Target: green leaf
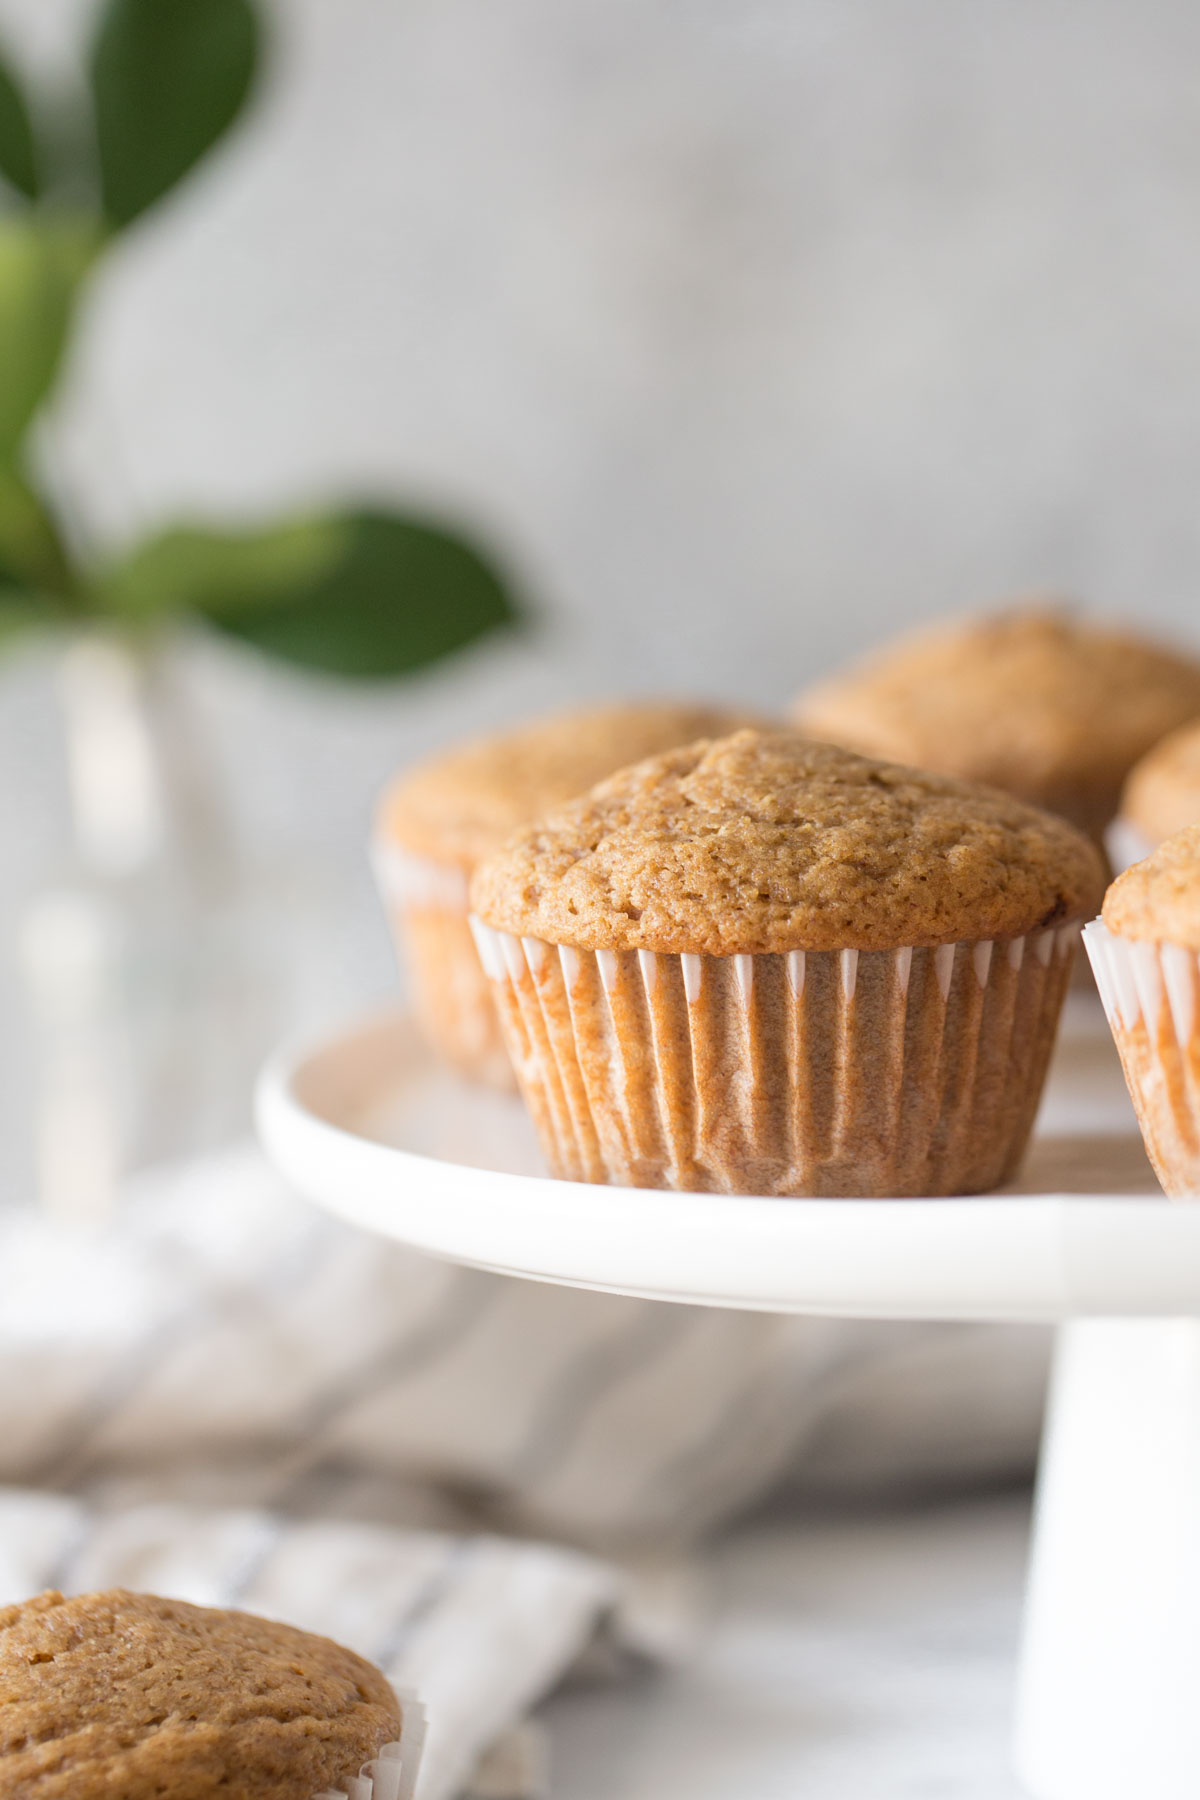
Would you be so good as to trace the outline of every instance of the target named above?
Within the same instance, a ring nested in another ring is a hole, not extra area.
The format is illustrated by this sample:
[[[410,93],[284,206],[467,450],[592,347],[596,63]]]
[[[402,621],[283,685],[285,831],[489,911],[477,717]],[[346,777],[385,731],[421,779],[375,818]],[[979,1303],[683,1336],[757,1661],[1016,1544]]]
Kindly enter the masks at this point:
[[[79,597],[75,574],[69,564],[54,521],[43,504],[16,470],[0,468],[0,586],[18,585],[39,594],[40,603],[66,611],[79,610]]]
[[[30,420],[52,388],[60,364],[70,325],[76,291],[97,244],[94,229],[39,221],[29,215],[0,217],[0,465],[11,465]]]
[[[104,212],[113,225],[123,227],[162,197],[210,150],[238,116],[252,85],[259,54],[258,19],[251,0],[107,0],[93,50],[91,69]]]
[[[343,554],[314,581],[268,605],[223,606],[208,613],[214,624],[267,653],[310,668],[347,677],[387,677],[409,672],[435,661],[515,618],[515,607],[505,581],[483,556],[461,537],[427,523],[390,514],[365,512],[351,516]]]
[[[39,191],[38,162],[30,113],[22,91],[8,66],[0,58],[0,173],[26,198],[35,199]]]
[[[223,610],[278,605],[319,579],[343,558],[349,528],[339,520],[303,519],[256,531],[220,532],[194,527],[176,527],[142,544],[100,578],[95,595],[104,609],[134,622],[147,622],[162,614],[193,612],[214,615]]]
[[[195,529],[174,530],[140,548],[104,578],[98,593],[105,607],[132,617],[170,609],[196,612],[224,631],[263,652],[312,669],[349,677],[389,677],[425,666],[515,618],[517,612],[506,581],[466,539],[425,521],[376,510],[322,520],[301,521],[257,533],[208,533]]]

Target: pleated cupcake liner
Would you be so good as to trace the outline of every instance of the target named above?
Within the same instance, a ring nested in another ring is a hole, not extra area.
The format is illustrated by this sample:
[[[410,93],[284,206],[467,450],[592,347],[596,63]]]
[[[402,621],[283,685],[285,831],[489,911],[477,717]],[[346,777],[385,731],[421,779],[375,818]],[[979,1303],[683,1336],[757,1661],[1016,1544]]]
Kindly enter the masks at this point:
[[[425,1706],[416,1694],[403,1688],[393,1688],[402,1710],[401,1739],[383,1745],[375,1757],[362,1766],[357,1776],[349,1778],[342,1787],[325,1788],[313,1795],[312,1800],[413,1800],[428,1724]]]
[[[408,1780],[399,1742],[383,1745],[377,1757],[364,1765],[358,1776],[349,1779],[344,1788],[327,1788],[314,1795],[312,1800],[409,1800],[413,1792],[413,1782]]]
[[[1122,938],[1097,920],[1084,927],[1084,941],[1117,1048],[1148,1154],[1165,1193],[1173,1197],[1200,1197],[1200,952],[1178,945]]]
[[[376,842],[372,847],[372,865],[400,957],[410,972],[414,1010],[424,1035],[443,1059],[472,1079],[498,1089],[512,1091],[515,1082],[496,1011],[492,988],[482,969],[468,921],[468,875],[459,867],[411,855],[391,842]]]
[[[782,1196],[896,1196],[968,1193],[998,1186],[1016,1171],[1032,1128],[1079,934],[1076,923],[1019,938],[889,950],[717,956],[579,950],[500,932],[473,918],[480,959],[493,987],[512,1062],[553,1173],[563,1178],[620,1185]]]

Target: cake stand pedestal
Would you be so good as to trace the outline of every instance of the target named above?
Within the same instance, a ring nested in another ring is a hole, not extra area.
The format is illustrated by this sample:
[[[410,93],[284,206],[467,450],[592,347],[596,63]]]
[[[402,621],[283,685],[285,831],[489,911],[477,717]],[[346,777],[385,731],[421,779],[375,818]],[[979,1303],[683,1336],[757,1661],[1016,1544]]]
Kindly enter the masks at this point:
[[[1016,1766],[1024,1785],[1040,1800],[1192,1800],[1200,1791],[1200,1324],[1197,1318],[1112,1318],[1071,1322],[1060,1327],[1040,1467],[1017,1705]]]
[[[440,1257],[523,1277],[699,1305],[890,1319],[1059,1321],[1060,1334],[1041,1466],[1017,1710],[1016,1766],[1034,1800],[1195,1800],[1200,1783],[1200,1210],[1159,1196],[1136,1136],[1115,1056],[1102,1024],[1064,1039],[1023,1180],[1005,1195],[963,1200],[783,1200],[599,1188],[547,1179],[519,1102],[466,1088],[433,1068],[407,1020],[392,1014],[271,1062],[260,1083],[257,1118],[268,1153],[299,1190],[351,1222]]]

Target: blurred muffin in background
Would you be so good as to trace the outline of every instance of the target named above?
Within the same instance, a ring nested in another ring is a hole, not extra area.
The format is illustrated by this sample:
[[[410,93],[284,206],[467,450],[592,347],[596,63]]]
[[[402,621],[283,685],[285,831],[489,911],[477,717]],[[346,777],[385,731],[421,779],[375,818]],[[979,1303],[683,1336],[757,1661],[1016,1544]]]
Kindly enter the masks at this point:
[[[1121,822],[1141,840],[1145,854],[1180,831],[1200,823],[1200,718],[1170,733],[1136,764],[1126,783],[1121,804]]]
[[[1105,889],[1101,859],[1089,839],[1066,822],[995,790],[862,757],[791,734],[745,730],[718,741],[700,741],[629,767],[519,833],[478,869],[471,885],[479,938],[518,1075],[552,1172],[562,1178],[623,1185],[766,1195],[884,1196],[978,1192],[1002,1183],[1018,1166],[1032,1125],[1082,922],[1093,915]]]
[[[758,720],[745,712],[696,703],[649,700],[609,704],[544,717],[497,734],[470,740],[399,774],[384,792],[377,813],[372,856],[394,934],[411,970],[415,1010],[427,1036],[442,1055],[464,1073],[498,1087],[515,1086],[492,995],[467,924],[469,880],[475,867],[521,828],[625,766],[702,737],[722,736]]]
[[[1169,732],[1200,715],[1200,661],[1130,634],[1077,617],[1064,607],[1034,602],[993,616],[946,623],[900,640],[855,668],[812,687],[796,703],[793,718],[806,735],[872,755],[992,785],[1070,820],[1099,843],[1118,810],[1123,784],[1132,766]]]
[[[1171,1196],[1200,1198],[1200,825],[1194,825],[1165,840],[1150,857],[1127,870],[1108,888],[1101,919],[1086,926],[1085,940],[1149,1156],[1165,1192]]]

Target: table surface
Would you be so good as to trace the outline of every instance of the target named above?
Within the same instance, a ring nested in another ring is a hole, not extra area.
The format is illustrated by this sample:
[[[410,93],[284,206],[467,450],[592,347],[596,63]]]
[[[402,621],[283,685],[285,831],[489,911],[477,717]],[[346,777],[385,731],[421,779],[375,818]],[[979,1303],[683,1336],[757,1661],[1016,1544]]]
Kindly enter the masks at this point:
[[[653,1679],[563,1693],[544,1709],[551,1740],[554,1800],[857,1800],[1020,1800],[1009,1760],[1013,1680],[1029,1517],[1028,1495],[846,1520],[779,1520],[740,1531],[714,1552],[713,1611],[700,1648],[689,1666]]]

